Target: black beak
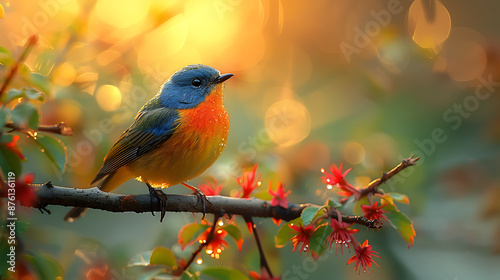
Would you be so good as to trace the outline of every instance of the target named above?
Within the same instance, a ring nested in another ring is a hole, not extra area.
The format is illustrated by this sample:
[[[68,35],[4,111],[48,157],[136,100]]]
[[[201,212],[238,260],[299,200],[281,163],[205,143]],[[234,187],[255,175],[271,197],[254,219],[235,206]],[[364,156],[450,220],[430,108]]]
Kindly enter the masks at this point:
[[[233,76],[233,74],[229,73],[227,74],[223,74],[218,77],[215,81],[214,83],[219,84],[217,83],[222,83],[227,80]]]

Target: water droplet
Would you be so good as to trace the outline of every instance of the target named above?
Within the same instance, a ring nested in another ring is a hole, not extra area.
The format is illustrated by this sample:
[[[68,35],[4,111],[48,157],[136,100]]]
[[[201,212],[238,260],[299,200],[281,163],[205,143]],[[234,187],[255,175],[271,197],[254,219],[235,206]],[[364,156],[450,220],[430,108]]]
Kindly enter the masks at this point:
[[[322,168],[320,169],[321,173],[324,173],[326,171],[324,170],[326,169]]]
[[[201,265],[203,262],[204,261],[200,258],[199,257],[196,261],[197,264]]]
[[[334,187],[331,185],[327,185],[327,189],[332,189]]]

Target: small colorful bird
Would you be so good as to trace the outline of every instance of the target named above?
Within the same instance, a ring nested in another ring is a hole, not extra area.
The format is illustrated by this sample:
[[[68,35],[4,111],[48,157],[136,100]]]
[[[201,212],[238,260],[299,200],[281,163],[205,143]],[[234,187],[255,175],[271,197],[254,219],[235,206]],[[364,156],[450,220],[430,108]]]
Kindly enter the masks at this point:
[[[231,78],[234,74],[221,74],[215,69],[205,65],[198,64],[186,66],[176,72],[163,85],[157,94],[142,107],[135,117],[133,124],[127,129],[123,133],[104,158],[104,163],[92,182],[90,187],[98,187],[103,191],[109,192],[130,179],[134,178],[145,183],[148,187],[151,195],[156,197],[162,206],[161,221],[165,213],[164,206],[166,202],[163,193],[159,194],[153,187],[167,188],[180,183],[201,195],[200,190],[184,182],[200,175],[216,161],[226,146],[229,128],[229,120],[227,112],[223,104],[223,82]],[[83,215],[87,208],[75,207],[67,213],[64,219],[71,222]],[[202,202],[205,203],[204,196]]]

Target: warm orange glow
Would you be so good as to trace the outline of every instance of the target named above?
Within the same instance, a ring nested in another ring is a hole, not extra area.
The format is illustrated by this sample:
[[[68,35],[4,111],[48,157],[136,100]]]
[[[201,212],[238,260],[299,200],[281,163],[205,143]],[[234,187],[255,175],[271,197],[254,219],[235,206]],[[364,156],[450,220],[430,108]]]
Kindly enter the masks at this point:
[[[446,57],[446,70],[452,79],[459,81],[469,81],[478,78],[483,72],[487,64],[487,60],[486,53],[482,46],[475,42],[462,40],[457,44],[447,50]]]
[[[424,7],[426,1],[421,0],[417,0],[412,3],[408,13],[408,26],[413,40],[423,48],[429,48],[437,51],[442,43],[448,38],[451,27],[451,18],[449,12],[443,4],[437,0],[431,2],[435,4],[435,9],[433,19],[430,11]]]
[[[308,109],[301,103],[295,100],[289,99],[284,99],[275,103],[271,106],[268,109],[265,116],[265,124],[267,132],[272,140],[272,141],[281,146],[290,146],[298,143],[308,136],[311,128],[311,118]]]
[[[344,156],[347,161],[351,164],[358,164],[362,162],[364,160],[365,156],[365,147],[360,144],[356,142],[348,142],[344,148]]]
[[[94,9],[94,13],[97,18],[103,22],[111,26],[118,28],[128,28],[144,20],[146,16],[149,9],[150,4],[150,0],[136,1],[105,0],[99,0],[96,4]]]
[[[68,86],[72,84],[76,77],[76,72],[74,68],[70,63],[64,62],[54,69],[53,75],[52,73],[54,83],[59,85],[62,86]]]
[[[120,107],[122,98],[120,90],[116,87],[111,85],[103,85],[97,90],[96,95],[96,99],[98,104],[103,110],[108,111],[112,111],[117,109]]]

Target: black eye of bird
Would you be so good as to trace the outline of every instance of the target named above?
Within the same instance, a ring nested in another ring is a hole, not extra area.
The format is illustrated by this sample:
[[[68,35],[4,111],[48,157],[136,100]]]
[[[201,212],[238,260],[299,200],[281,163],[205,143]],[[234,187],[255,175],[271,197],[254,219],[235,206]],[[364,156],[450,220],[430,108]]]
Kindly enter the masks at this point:
[[[201,80],[197,78],[196,78],[192,80],[192,85],[195,87],[200,87],[201,85]]]

